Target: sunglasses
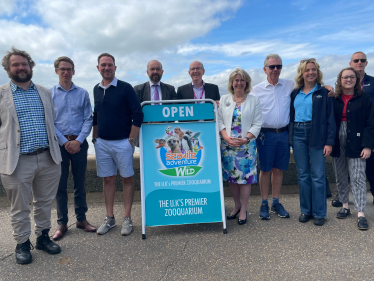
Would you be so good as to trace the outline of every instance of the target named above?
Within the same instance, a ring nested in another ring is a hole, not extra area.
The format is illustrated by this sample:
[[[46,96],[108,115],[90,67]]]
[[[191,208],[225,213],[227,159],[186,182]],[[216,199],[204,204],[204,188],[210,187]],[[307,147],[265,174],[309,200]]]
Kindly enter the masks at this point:
[[[366,59],[357,59],[353,60],[354,63],[358,63],[360,61],[362,62],[360,63],[364,63],[368,60]]]
[[[282,65],[268,65],[264,67],[268,67],[270,70],[274,70],[276,67],[279,71],[279,69],[282,69]]]
[[[306,62],[316,62],[316,59],[315,58],[312,58],[308,59],[304,59],[300,61],[300,64]]]

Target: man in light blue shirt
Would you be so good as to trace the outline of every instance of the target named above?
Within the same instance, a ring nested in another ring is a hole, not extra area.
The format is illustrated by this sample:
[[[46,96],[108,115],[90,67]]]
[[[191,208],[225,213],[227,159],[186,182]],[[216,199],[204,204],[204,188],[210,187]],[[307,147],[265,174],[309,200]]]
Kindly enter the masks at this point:
[[[87,210],[85,186],[85,175],[87,164],[87,156],[88,144],[86,140],[92,129],[92,109],[87,91],[77,86],[72,82],[72,78],[75,73],[73,61],[67,57],[59,57],[54,63],[56,73],[59,77],[59,83],[51,89],[55,113],[55,128],[59,143],[62,159],[61,167],[62,172],[58,190],[56,196],[58,220],[57,221],[59,226],[52,237],[55,240],[61,239],[67,231],[68,216],[67,199],[68,201],[67,188],[67,181],[69,174],[69,166],[71,161],[74,184],[74,200],[76,219],[77,217],[76,227],[89,232],[95,232],[96,228],[88,223],[85,214]]]

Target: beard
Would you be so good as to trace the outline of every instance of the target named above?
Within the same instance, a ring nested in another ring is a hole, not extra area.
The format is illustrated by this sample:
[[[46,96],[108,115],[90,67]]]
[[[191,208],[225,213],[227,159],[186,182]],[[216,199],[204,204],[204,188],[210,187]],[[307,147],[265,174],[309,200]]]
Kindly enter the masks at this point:
[[[8,73],[9,78],[16,82],[21,83],[27,82],[30,81],[33,75],[33,71],[31,68],[29,72],[25,71],[9,72]],[[23,76],[19,75],[22,73],[24,73],[27,75]]]
[[[155,84],[157,84],[161,79],[162,77],[163,76],[156,73],[155,73],[151,75],[150,80]]]

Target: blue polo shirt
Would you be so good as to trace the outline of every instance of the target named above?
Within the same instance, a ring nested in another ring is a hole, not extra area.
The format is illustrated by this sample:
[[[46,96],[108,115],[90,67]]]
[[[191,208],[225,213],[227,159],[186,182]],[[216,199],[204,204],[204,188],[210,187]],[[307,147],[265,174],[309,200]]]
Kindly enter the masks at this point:
[[[309,92],[306,94],[303,92],[302,87],[296,97],[294,102],[295,112],[295,122],[308,122],[312,120],[312,106],[313,108],[312,94],[317,90],[318,86],[317,83],[314,88]]]

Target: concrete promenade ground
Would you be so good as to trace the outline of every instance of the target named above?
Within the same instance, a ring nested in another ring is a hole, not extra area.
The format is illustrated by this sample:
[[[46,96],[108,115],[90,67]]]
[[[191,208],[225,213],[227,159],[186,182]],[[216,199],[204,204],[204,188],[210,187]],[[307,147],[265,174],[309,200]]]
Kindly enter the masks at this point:
[[[141,216],[140,193],[136,190],[136,201],[133,207],[133,216],[134,232],[126,237],[120,235],[123,207],[122,192],[116,192],[115,212],[117,226],[102,236],[75,228],[75,218],[71,215],[68,234],[59,242],[63,253],[53,256],[37,250],[32,251],[33,263],[26,265],[16,265],[14,255],[15,243],[12,237],[9,213],[9,203],[6,197],[0,197],[0,280],[374,280],[374,207],[372,203],[372,196],[368,192],[367,207],[367,216],[370,228],[368,231],[359,231],[356,226],[357,214],[353,209],[352,196],[350,204],[352,215],[343,221],[335,218],[338,208],[331,207],[331,199],[328,199],[327,222],[323,227],[318,227],[313,224],[313,220],[305,224],[298,223],[298,218],[300,214],[298,194],[286,194],[281,196],[281,201],[292,217],[288,219],[282,219],[272,213],[270,221],[260,221],[258,215],[261,199],[255,186],[249,202],[248,223],[240,227],[236,220],[227,222],[228,235],[222,234],[222,223],[169,226],[146,228],[147,239],[141,240]],[[105,208],[101,192],[87,193],[89,209],[87,219],[98,228],[104,218]],[[226,214],[233,209],[232,197],[225,197]],[[55,206],[52,211],[52,232],[57,227]],[[69,213],[74,215],[73,196],[69,194]],[[31,241],[35,246],[35,237],[32,233]],[[331,189],[336,190],[333,183]]]

